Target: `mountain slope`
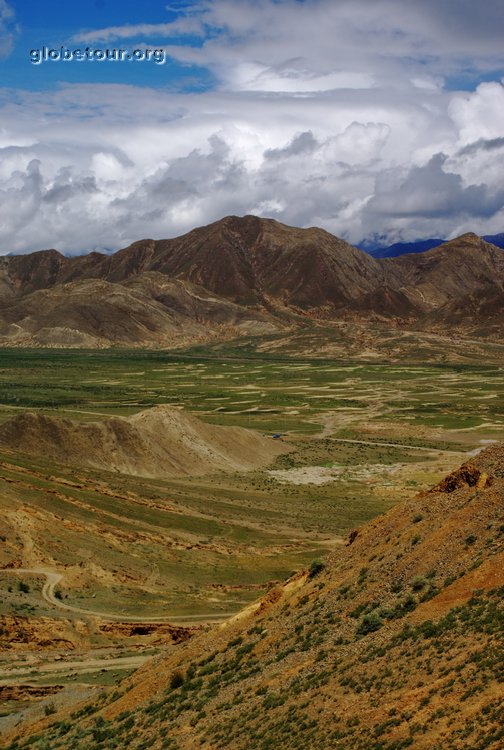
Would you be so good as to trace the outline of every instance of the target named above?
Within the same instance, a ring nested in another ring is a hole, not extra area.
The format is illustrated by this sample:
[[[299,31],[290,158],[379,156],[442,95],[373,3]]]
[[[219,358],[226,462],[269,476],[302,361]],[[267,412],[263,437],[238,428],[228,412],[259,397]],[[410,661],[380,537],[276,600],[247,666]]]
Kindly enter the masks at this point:
[[[68,259],[53,249],[25,256],[0,258],[0,341],[6,345],[31,346],[178,346],[214,338],[235,338],[243,334],[266,334],[288,327],[310,326],[313,321],[380,321],[427,329],[434,321],[440,328],[460,327],[463,332],[469,324],[456,311],[468,298],[488,295],[496,286],[504,284],[504,255],[501,249],[470,233],[428,251],[391,258],[376,259],[323,230],[292,228],[271,219],[230,216],[177,238],[166,240],[142,240],[111,255],[96,254]],[[498,335],[503,329],[499,318],[494,328],[474,304],[470,330]]]
[[[228,217],[219,222],[195,231],[173,243],[156,243],[152,264],[153,270],[160,270],[169,275],[186,278],[235,301],[248,304],[271,298],[285,304],[302,308],[322,306],[329,303],[336,307],[372,288],[378,268],[374,261],[347,243],[320,229],[296,229],[272,220],[248,216],[242,218]]]
[[[230,216],[171,240],[142,240],[109,256],[97,253],[76,258],[66,258],[54,250],[2,259],[1,277],[11,296],[78,280],[94,278],[116,283],[121,283],[146,271],[155,271],[173,278],[183,279],[202,286],[220,296],[245,305],[263,303],[267,296],[292,305],[313,306],[314,297],[319,305],[329,301],[336,305],[372,288],[378,267],[375,261],[364,253],[321,229],[300,229],[284,225],[276,221],[252,216],[238,217]]]
[[[498,280],[504,281],[504,255],[500,249],[486,242],[475,234],[469,233],[428,251],[417,255],[406,255],[381,261],[390,286],[398,288],[400,284],[410,298],[415,300],[427,310],[436,309],[447,302],[484,289]]]
[[[283,446],[252,431],[237,427],[226,427],[209,425],[175,407],[159,406],[138,413],[129,418],[111,418],[98,422],[83,423],[26,412],[12,418],[0,425],[0,446],[31,455],[44,457],[61,462],[146,477],[162,477],[216,472],[245,470],[266,464],[285,450]]]
[[[26,346],[39,345],[102,347],[113,344],[170,346],[190,343],[218,335],[223,336],[236,335],[240,332],[269,332],[279,325],[267,314],[238,306],[226,300],[219,299],[204,289],[185,281],[173,280],[160,274],[146,273],[120,284],[98,279],[90,279],[59,284],[12,299],[0,307],[0,335],[8,343]]]
[[[453,300],[446,303],[428,316],[432,322],[432,326],[442,330],[449,328],[456,330],[462,328],[476,336],[485,337],[498,337],[504,326],[504,284],[497,282],[493,284],[489,282],[484,288]]]
[[[61,715],[37,725],[37,737],[29,739],[32,750],[46,748],[120,747],[191,750],[201,748],[244,750],[249,748],[291,750],[308,747],[323,750],[397,750],[408,747],[418,750],[500,750],[504,736],[501,721],[503,704],[501,655],[498,649],[503,620],[501,611],[504,580],[503,549],[504,445],[489,448],[431,490],[394,507],[390,512],[351,534],[346,547],[337,550],[325,565],[315,563],[309,572],[300,573],[231,620],[147,664],[114,693],[73,713],[71,724]],[[15,747],[24,749],[28,744],[21,739]]]

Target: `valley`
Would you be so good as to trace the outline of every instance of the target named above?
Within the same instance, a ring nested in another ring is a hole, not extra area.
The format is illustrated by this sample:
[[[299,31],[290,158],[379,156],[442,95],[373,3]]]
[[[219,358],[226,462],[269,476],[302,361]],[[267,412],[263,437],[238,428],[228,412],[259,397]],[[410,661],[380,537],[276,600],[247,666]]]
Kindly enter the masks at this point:
[[[0,688],[11,691],[2,726],[37,715],[56,701],[64,705],[119,681],[139,663],[223,622],[301,570],[344,544],[350,532],[428,487],[502,435],[504,416],[504,375],[498,364],[446,363],[430,364],[347,361],[299,356],[293,359],[264,350],[264,338],[245,344],[219,344],[182,351],[13,349],[0,351],[0,503],[2,515],[0,635]],[[240,447],[232,462],[209,471],[202,463],[174,471],[172,464],[153,463],[151,442],[138,452],[129,474],[117,465],[88,463],[107,448],[71,442],[91,429],[95,439],[112,419],[125,425],[154,424],[153,440],[165,430],[171,455],[185,454],[181,435],[191,426],[191,447],[204,438],[210,446],[220,428],[236,429]],[[248,465],[239,471],[236,457],[249,450]],[[193,422],[180,422],[187,413]]]
[[[121,0],[76,3],[0,0],[0,589],[0,750],[504,750],[504,57],[504,3],[296,0]]]
[[[265,218],[231,216],[172,240],[142,240],[111,255],[93,253],[72,259],[52,250],[0,259],[0,456],[0,731],[6,733],[120,687],[138,666],[178,651],[263,607],[288,580],[299,581],[324,560],[343,551],[359,530],[405,502],[412,502],[449,473],[503,437],[504,387],[502,331],[503,250],[470,233],[418,255],[376,260],[322,229],[298,229]]]

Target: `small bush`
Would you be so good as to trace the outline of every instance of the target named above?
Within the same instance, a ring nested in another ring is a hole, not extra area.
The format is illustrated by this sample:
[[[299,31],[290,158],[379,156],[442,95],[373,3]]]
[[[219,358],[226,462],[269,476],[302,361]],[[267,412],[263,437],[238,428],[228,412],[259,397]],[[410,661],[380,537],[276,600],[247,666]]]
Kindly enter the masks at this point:
[[[321,573],[326,567],[325,563],[320,560],[314,560],[311,564],[309,570],[309,579],[312,579]]]
[[[179,670],[175,670],[172,674],[170,678],[170,687],[172,690],[176,689],[180,687],[184,684],[184,674]]]
[[[383,622],[380,616],[375,612],[371,612],[363,617],[357,629],[357,635],[365,635],[372,632],[376,631],[382,627]]]
[[[422,590],[425,586],[425,580],[421,577],[416,577],[412,580],[411,585],[412,589],[417,592]]]

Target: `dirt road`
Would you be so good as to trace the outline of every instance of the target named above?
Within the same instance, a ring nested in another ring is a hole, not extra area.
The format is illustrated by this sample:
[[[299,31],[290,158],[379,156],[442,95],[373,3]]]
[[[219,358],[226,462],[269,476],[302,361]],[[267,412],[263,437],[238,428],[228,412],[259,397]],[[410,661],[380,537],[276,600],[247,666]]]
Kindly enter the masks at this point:
[[[67,604],[56,596],[56,587],[63,579],[63,575],[55,571],[44,568],[20,569],[1,569],[0,572],[25,575],[45,576],[46,580],[43,586],[41,594],[45,601],[59,609],[108,621],[121,622],[160,623],[167,623],[181,625],[185,624],[189,625],[200,622],[209,623],[218,623],[234,615],[236,611],[219,613],[215,612],[195,615],[177,616],[145,617],[141,615],[133,616],[120,615],[108,612],[86,609]]]
[[[30,678],[37,679],[43,675],[76,673],[80,675],[103,671],[111,671],[137,669],[150,659],[153,655],[140,655],[136,656],[103,658],[91,658],[86,660],[49,662],[44,664],[7,667],[3,665],[1,669],[0,686],[6,685],[25,684]]]
[[[459,451],[447,449],[443,449],[432,447],[412,445],[398,443],[377,441],[368,441],[356,439],[344,438],[330,438],[334,442],[338,442],[363,445],[385,447],[389,447],[433,453],[439,453],[457,455],[457,456],[464,455],[464,451]]]

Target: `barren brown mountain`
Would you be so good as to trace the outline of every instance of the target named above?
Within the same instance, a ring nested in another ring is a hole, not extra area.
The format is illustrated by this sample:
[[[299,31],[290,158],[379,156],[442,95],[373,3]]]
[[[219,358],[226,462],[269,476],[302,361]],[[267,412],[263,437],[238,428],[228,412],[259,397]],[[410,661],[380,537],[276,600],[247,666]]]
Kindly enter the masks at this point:
[[[504,255],[501,249],[470,233],[427,252],[377,260],[321,229],[298,229],[255,216],[235,217],[231,216],[172,240],[142,240],[109,256],[97,253],[70,259],[53,250],[0,259],[0,341],[12,345],[108,346],[112,344],[173,346],[217,337],[229,338],[247,334],[260,334],[316,321],[347,320],[399,322],[412,328],[468,329],[482,335],[500,335],[503,323],[501,314],[504,278]],[[462,313],[470,304],[470,320]],[[489,300],[478,306],[477,299]]]
[[[215,336],[237,336],[241,333],[265,333],[276,330],[278,323],[266,312],[241,307],[227,300],[217,298],[206,290],[186,281],[174,280],[160,274],[148,272],[119,284],[100,279],[89,279],[59,284],[18,297],[11,298],[0,306],[0,340],[4,343],[14,343],[19,345],[103,347],[113,343],[124,346],[147,345],[155,344],[169,346],[210,339]]]
[[[398,288],[399,283],[420,309],[435,310],[443,305],[476,293],[480,293],[500,282],[501,288],[504,281],[504,254],[502,250],[472,233],[467,233],[438,247],[424,253],[407,255],[381,261],[390,285]]]

